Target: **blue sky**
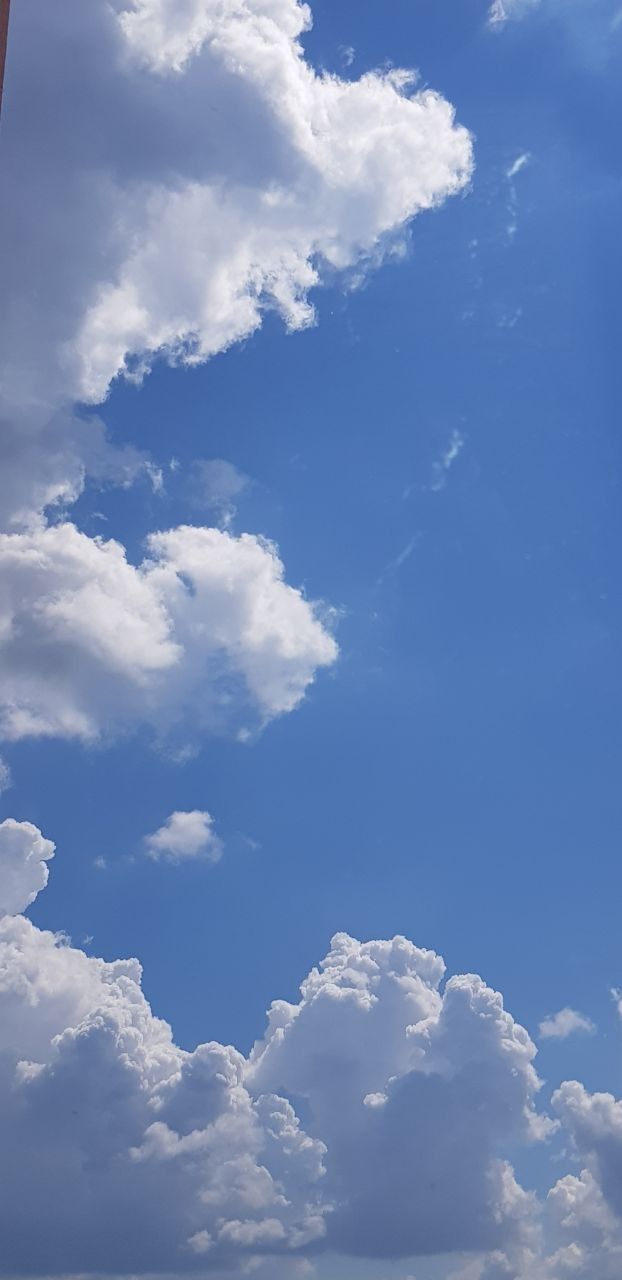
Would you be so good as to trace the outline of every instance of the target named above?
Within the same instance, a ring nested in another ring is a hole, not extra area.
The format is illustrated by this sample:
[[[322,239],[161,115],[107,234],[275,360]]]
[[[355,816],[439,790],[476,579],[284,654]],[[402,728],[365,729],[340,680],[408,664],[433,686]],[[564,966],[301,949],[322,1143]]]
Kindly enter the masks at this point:
[[[316,2],[303,49],[314,68],[354,80],[387,64],[418,68],[422,80],[449,101],[473,138],[475,169],[457,195],[377,233],[366,260],[322,271],[314,326],[290,334],[270,310],[257,331],[190,369],[157,356],[140,386],[116,377],[105,400],[75,410],[104,421],[111,444],[148,452],[152,467],[121,488],[87,475],[82,492],[45,510],[49,527],[69,518],[84,535],[118,539],[136,565],[153,530],[223,522],[223,508],[208,501],[197,460],[225,459],[246,480],[225,516],[227,535],[255,534],[277,543],[288,583],[301,587],[339,643],[339,658],[316,678],[294,709],[241,742],[229,731],[183,730],[159,744],[145,721],[93,739],[23,734],[2,748],[14,782],[2,797],[3,816],[35,824],[57,847],[48,888],[28,910],[39,930],[64,930],[89,956],[141,958],[144,994],[185,1051],[208,1039],[249,1052],[273,999],[298,1000],[298,985],[342,930],[363,941],[400,934],[443,955],[450,974],[480,973],[537,1043],[541,1110],[564,1079],[619,1094],[621,1030],[611,991],[622,980],[619,935],[622,716],[619,668],[621,522],[617,322],[619,283],[621,32],[616,3],[542,0],[491,29],[485,4],[460,0],[450,7],[403,0],[363,5]],[[353,1258],[348,1247],[309,1251],[324,1280],[567,1277],[567,1263],[527,1238],[521,1263],[515,1241],[483,1249],[451,1242],[436,1261]],[[597,1145],[565,1133],[527,1150],[514,1133],[503,1139],[520,1181],[543,1197],[557,1178],[586,1166],[615,1218],[622,1182],[606,1177]],[[225,849],[221,860],[153,861],[144,840],[175,812],[209,811]],[[27,22],[17,16],[3,120],[9,163],[19,134],[20,58],[28,72]],[[593,1020],[597,1034],[539,1040],[541,1020],[568,1005]],[[593,1256],[581,1240],[583,1275],[604,1280],[618,1273],[618,1218]],[[48,1275],[78,1269],[50,1250]]]

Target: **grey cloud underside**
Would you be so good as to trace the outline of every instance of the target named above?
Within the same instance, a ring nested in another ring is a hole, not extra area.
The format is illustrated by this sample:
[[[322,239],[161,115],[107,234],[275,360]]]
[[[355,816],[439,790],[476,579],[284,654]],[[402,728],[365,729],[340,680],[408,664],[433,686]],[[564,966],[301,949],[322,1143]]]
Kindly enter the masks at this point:
[[[236,1274],[252,1266],[271,1280],[308,1274],[303,1262],[326,1250],[378,1259],[440,1254],[472,1255],[466,1271],[450,1268],[446,1274],[471,1280],[614,1280],[622,1250],[622,1103],[567,1082],[553,1097],[553,1110],[584,1165],[582,1174],[561,1177],[543,1206],[518,1184],[507,1156],[517,1143],[545,1141],[554,1121],[537,1110],[539,1083],[533,1064],[536,1047],[504,1009],[501,997],[472,974],[445,980],[441,958],[400,938],[361,944],[344,933],[334,937],[328,957],[304,979],[299,1003],[274,1002],[265,1035],[247,1059],[230,1047],[208,1042],[190,1053],[175,1046],[169,1026],[154,1016],[141,991],[141,968],[136,960],[108,963],[86,955],[62,937],[38,929],[21,914],[0,918],[0,979],[1,1273],[7,1276]],[[29,823],[0,824],[0,904],[12,912],[29,903],[44,886],[53,846]]]
[[[508,1169],[498,1167],[487,1132],[477,1141],[477,1126],[464,1121],[473,1086],[466,1083],[489,1046],[492,1078],[507,1098],[489,1114],[490,1133],[527,1132],[536,1078],[529,1064],[534,1047],[503,1011],[499,999],[476,980],[463,979],[440,995],[441,962],[402,939],[362,946],[344,935],[336,938],[322,971],[309,975],[300,1006],[274,1006],[270,1032],[248,1063],[232,1049],[211,1043],[188,1055],[174,1046],[168,1026],[153,1017],[139,989],[140,971],[136,961],[109,965],[88,958],[19,917],[6,917],[0,927],[5,1025],[2,1084],[4,1152],[11,1169],[11,1184],[0,1205],[4,1273],[175,1271],[240,1265],[252,1255],[296,1254],[330,1245],[352,1252],[351,1228],[371,1217],[362,1251],[381,1256],[439,1249],[485,1247],[519,1233],[524,1201]],[[478,1216],[475,1225],[459,1214],[450,1240],[434,1229],[448,1195],[465,1190],[469,1154],[475,1159],[467,1205]],[[430,1179],[431,1135],[449,1106],[457,1132],[436,1153],[434,1182]],[[306,1099],[306,1133],[300,1127],[287,1094]],[[455,1043],[451,1024],[457,1016],[468,1032]],[[307,1036],[317,1044],[311,1083]],[[393,1203],[398,1168],[405,1185],[397,1204]],[[490,1091],[483,1083],[475,1093],[490,1104]]]

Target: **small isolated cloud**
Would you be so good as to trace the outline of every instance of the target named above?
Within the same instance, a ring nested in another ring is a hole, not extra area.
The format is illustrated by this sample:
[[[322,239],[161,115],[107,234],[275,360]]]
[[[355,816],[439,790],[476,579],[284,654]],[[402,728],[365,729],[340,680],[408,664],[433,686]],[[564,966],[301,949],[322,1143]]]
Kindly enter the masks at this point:
[[[467,439],[458,429],[454,429],[452,433],[448,444],[440,458],[434,465],[431,486],[432,491],[438,492],[444,488],[446,482],[447,474],[463,449]]]
[[[590,1018],[570,1008],[567,1007],[546,1018],[540,1023],[539,1030],[540,1037],[544,1039],[565,1039],[574,1034],[595,1034],[596,1027]]]
[[[339,46],[339,52],[343,67],[349,67],[353,64],[355,57],[355,49],[351,46]]]
[[[164,860],[177,863],[198,858],[216,863],[222,856],[224,848],[223,843],[214,831],[214,820],[208,811],[174,811],[158,830],[144,839],[148,855],[155,860]]]
[[[522,17],[539,3],[539,0],[495,0],[489,9],[488,24],[493,29],[500,29],[508,20]]]
[[[506,172],[507,178],[511,180],[529,164],[531,158],[530,153],[526,152],[519,155],[509,167]]]
[[[12,786],[12,776],[10,768],[4,760],[0,756],[0,795]]]
[[[199,459],[193,463],[191,483],[192,497],[196,505],[213,512],[219,525],[225,528],[229,528],[236,514],[236,501],[249,486],[250,478],[225,459]]]

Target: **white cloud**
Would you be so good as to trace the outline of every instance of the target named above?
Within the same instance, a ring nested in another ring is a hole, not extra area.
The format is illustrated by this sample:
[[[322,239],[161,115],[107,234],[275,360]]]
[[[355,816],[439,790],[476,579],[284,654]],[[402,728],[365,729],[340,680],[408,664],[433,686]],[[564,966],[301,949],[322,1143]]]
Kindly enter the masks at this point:
[[[550,1271],[546,1271],[546,1280],[592,1280],[619,1280],[622,1264],[622,1104],[609,1094],[590,1094],[578,1081],[565,1082],[553,1095],[553,1106],[571,1140],[582,1169],[579,1175],[568,1175],[560,1179],[550,1192],[547,1201],[550,1230],[558,1246],[549,1261]]]
[[[370,73],[353,82],[313,71],[298,40],[311,19],[308,8],[294,0],[205,0],[195,3],[59,0],[52,6],[22,0],[12,23],[12,74],[3,117],[3,219],[2,400],[0,414],[15,437],[11,447],[13,481],[0,489],[4,524],[50,502],[72,500],[88,473],[123,469],[123,462],[99,434],[93,458],[93,432],[67,410],[74,400],[102,400],[117,372],[140,377],[156,355],[191,364],[205,359],[255,331],[267,310],[276,310],[291,329],[314,319],[308,292],[328,273],[381,259],[384,240],[403,230],[413,215],[463,188],[472,168],[471,140],[444,100],[427,89],[415,95],[403,72]],[[46,209],[43,222],[32,211]]]
[[[196,810],[187,812],[174,811],[157,831],[145,838],[145,842],[148,854],[155,860],[163,860],[178,862],[200,858],[215,862],[221,858],[223,851],[223,843],[214,830],[214,822],[209,812]]]
[[[439,492],[445,487],[448,473],[465,446],[466,438],[458,429],[453,429],[448,443],[439,460],[434,463],[431,487],[432,491]]]
[[[244,1083],[245,1060],[233,1049],[209,1042],[188,1053],[174,1046],[168,1025],[153,1016],[140,988],[141,969],[136,960],[109,964],[88,956],[20,916],[0,919],[0,1109],[4,1158],[12,1167],[0,1204],[3,1273],[166,1272],[178,1274],[193,1269],[193,1258],[210,1244],[210,1265],[216,1268],[245,1264],[254,1254],[287,1254],[321,1237],[324,1227],[320,1192],[323,1146],[305,1135],[286,1099],[250,1094]]]
[[[89,538],[69,523],[19,534],[0,535],[0,734],[13,740],[29,736],[64,736],[92,740],[144,722],[165,736],[179,726],[182,733],[204,730],[231,733],[258,727],[298,705],[318,668],[334,663],[338,649],[316,607],[286,583],[275,546],[246,533],[237,538],[219,530],[186,526],[149,536],[147,557],[137,568],[130,564],[120,543]]]
[[[328,274],[375,265],[415,215],[463,188],[472,170],[472,143],[447,102],[429,90],[414,92],[412,78],[400,71],[370,73],[354,81],[315,72],[299,44],[311,13],[295,0],[113,0],[59,0],[52,6],[22,0],[12,20],[12,77],[3,117],[3,196],[0,231],[4,301],[0,317],[0,420],[3,455],[0,483],[0,529],[18,533],[0,546],[0,725],[5,738],[55,734],[92,740],[143,721],[165,736],[179,723],[245,734],[298,704],[318,667],[333,662],[337,649],[315,609],[285,584],[275,550],[249,534],[225,544],[216,531],[189,528],[151,535],[148,560],[134,569],[120,544],[90,539],[67,524],[46,529],[42,513],[62,515],[90,480],[127,486],[143,473],[160,490],[163,473],[146,454],[109,440],[102,422],[75,410],[75,402],[101,402],[118,373],[139,381],[156,357],[194,365],[254,332],[268,311],[276,311],[292,330],[313,322],[310,291]],[[218,459],[202,469],[203,497],[226,530],[245,478]]]
[[[44,839],[39,830],[29,822],[19,822],[9,818],[0,823],[0,915],[15,915],[26,909],[34,900],[47,883],[49,874],[47,863],[54,855],[55,847],[51,841]]]
[[[596,1029],[594,1023],[587,1017],[570,1008],[566,1007],[558,1012],[545,1018],[539,1025],[539,1035],[545,1039],[565,1039],[571,1035],[579,1033],[586,1034],[593,1034]]]
[[[413,216],[463,188],[473,167],[471,137],[455,123],[451,105],[429,90],[413,92],[412,78],[400,71],[369,73],[355,81],[318,73],[307,62],[299,39],[311,15],[297,0],[135,0],[60,0],[51,7],[23,0],[12,22],[12,77],[3,118],[3,306],[0,318],[0,419],[4,452],[0,492],[0,528],[20,533],[0,547],[1,726],[4,736],[61,735],[92,739],[144,721],[165,735],[179,721],[246,734],[271,717],[296,707],[318,667],[333,662],[337,648],[315,610],[284,583],[275,550],[250,536],[216,546],[217,532],[189,528],[151,536],[148,561],[134,569],[120,544],[90,539],[69,526],[45,528],[42,512],[74,503],[86,482],[129,484],[143,473],[160,489],[163,474],[147,455],[110,441],[100,420],[75,412],[74,402],[100,401],[119,372],[139,381],[155,357],[194,365],[254,332],[267,311],[276,311],[290,329],[313,321],[309,291],[328,274],[376,264]],[[226,529],[245,478],[217,460],[203,473],[204,497]]]
[[[509,167],[506,172],[506,176],[510,181],[530,163],[531,158],[530,153],[526,152],[520,154]]]
[[[305,980],[299,1005],[277,1002],[271,1009],[269,1033],[253,1052],[250,1080],[254,1088],[274,1090],[304,1100],[307,1130],[326,1142],[326,1187],[336,1200],[328,1224],[328,1243],[347,1253],[388,1257],[494,1248],[521,1238],[533,1212],[532,1198],[519,1187],[509,1164],[498,1156],[503,1142],[534,1137],[542,1131],[532,1109],[539,1083],[531,1062],[536,1052],[526,1032],[504,1011],[501,997],[474,976],[453,977],[440,991],[444,965],[434,953],[420,951],[405,939],[361,944],[346,935],[337,935],[327,960]]]
[[[305,1257],[326,1249],[358,1259],[457,1255],[452,1280],[619,1280],[622,1249],[622,1104],[609,1094],[590,1095],[578,1082],[565,1083],[553,1096],[553,1107],[582,1167],[556,1181],[543,1207],[517,1183],[507,1155],[518,1143],[545,1137],[552,1123],[534,1110],[540,1083],[533,1067],[535,1046],[505,1010],[501,997],[472,974],[444,980],[443,960],[400,937],[361,944],[344,933],[334,937],[330,953],[302,984],[299,1003],[274,1002],[267,1031],[249,1058],[211,1041],[190,1052],[175,1046],[169,1025],[154,1016],[141,990],[141,967],[136,960],[105,963],[18,915],[0,916],[0,1115],[7,1177],[0,1200],[1,1275],[164,1275],[248,1273],[287,1280],[310,1273]],[[53,845],[28,823],[8,822],[0,826],[0,900],[12,910],[29,903],[45,881]]]
[[[145,1274],[155,1271],[180,1275],[195,1268],[197,1259],[217,1272],[264,1259],[267,1277],[278,1275],[285,1260],[328,1245],[348,1253],[397,1254],[477,1247],[521,1237],[532,1203],[497,1153],[498,1146],[532,1130],[532,1102],[538,1083],[531,1062],[535,1048],[480,979],[453,978],[442,991],[443,962],[402,939],[361,944],[343,934],[335,938],[329,957],[304,980],[300,1005],[277,1003],[271,1009],[269,1032],[248,1062],[233,1049],[207,1042],[191,1053],[175,1047],[168,1025],[154,1017],[140,989],[141,967],[133,960],[110,964],[87,955],[21,917],[3,917],[0,924],[0,1106],[4,1154],[12,1170],[0,1203],[3,1274]],[[364,1105],[371,1091],[385,1096],[381,1108]],[[294,1098],[306,1109],[305,1133],[296,1115]]]

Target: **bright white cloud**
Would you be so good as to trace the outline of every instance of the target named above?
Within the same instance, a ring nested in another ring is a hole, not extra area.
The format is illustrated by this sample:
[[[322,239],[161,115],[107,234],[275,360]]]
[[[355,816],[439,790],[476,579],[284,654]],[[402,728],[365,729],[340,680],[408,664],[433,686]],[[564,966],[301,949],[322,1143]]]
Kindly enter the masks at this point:
[[[384,240],[402,231],[416,212],[431,207],[465,186],[472,168],[471,138],[454,121],[450,105],[428,89],[415,94],[404,72],[370,73],[354,81],[313,71],[298,40],[310,21],[309,9],[293,0],[203,0],[199,2],[59,0],[52,6],[22,0],[12,22],[12,73],[3,120],[3,303],[0,334],[2,399],[0,413],[11,436],[12,480],[0,489],[5,524],[50,502],[72,500],[88,473],[127,472],[127,461],[67,410],[73,400],[101,401],[117,372],[140,378],[155,356],[195,364],[255,331],[267,310],[276,310],[291,329],[314,319],[308,292],[330,271],[380,259]],[[39,110],[27,110],[35,86]]]
[[[558,1012],[545,1018],[540,1024],[539,1033],[542,1039],[564,1039],[574,1034],[593,1034],[596,1029],[594,1024],[590,1018],[570,1008],[566,1007]]]
[[[520,173],[530,163],[531,157],[529,152],[523,152],[517,157],[508,168],[506,172],[506,176],[510,181]]]
[[[256,329],[266,306],[279,310],[289,328],[302,328],[314,318],[307,292],[321,279],[322,261],[339,270],[353,265],[386,235],[461,187],[470,173],[471,153],[469,135],[454,126],[452,109],[438,95],[425,91],[411,98],[405,73],[369,74],[354,82],[315,73],[304,58],[298,38],[310,21],[310,9],[294,0],[249,0],[244,4],[210,2],[184,6],[160,0],[134,0],[119,17],[123,36],[139,63],[160,74],[165,91],[171,93],[171,75],[202,71],[207,84],[234,76],[266,121],[268,135],[262,147],[265,172],[245,186],[210,175],[174,189],[156,191],[144,208],[142,243],[125,258],[114,284],[103,286],[77,341],[82,395],[97,400],[132,353],[164,352],[191,362],[206,358]],[[176,247],[174,280],[169,269],[171,246]],[[280,157],[272,151],[278,130]]]
[[[120,543],[88,538],[69,523],[20,534],[0,535],[0,734],[10,740],[39,735],[93,739],[144,722],[164,735],[179,725],[182,731],[244,732],[297,707],[318,668],[334,663],[338,649],[317,608],[286,583],[275,546],[248,534],[236,538],[220,530],[186,526],[149,536],[147,557],[137,568],[130,564]]]
[[[21,913],[32,903],[48,881],[48,871],[47,862],[54,856],[55,846],[51,841],[44,839],[39,830],[29,822],[19,822],[9,818],[0,823],[0,915],[15,915]]]
[[[549,1194],[547,1204],[552,1232],[559,1246],[550,1261],[551,1280],[616,1280],[622,1273],[622,1103],[609,1094],[590,1094],[578,1081],[565,1082],[553,1096],[553,1106],[571,1140],[582,1169],[578,1177],[573,1174],[561,1178]]]
[[[161,486],[161,474],[143,452],[108,441],[102,422],[75,410],[75,402],[101,402],[118,373],[139,380],[156,357],[194,365],[254,332],[270,310],[295,330],[314,320],[310,292],[328,274],[377,262],[414,215],[465,187],[472,168],[472,143],[447,102],[429,90],[418,91],[403,71],[369,73],[356,81],[316,72],[305,59],[300,37],[311,21],[308,8],[294,0],[113,0],[58,0],[53,6],[22,0],[12,19],[12,77],[3,117],[3,196],[0,230],[4,303],[0,315],[0,420],[3,456],[0,472],[0,528],[15,534],[0,544],[0,730],[5,738],[56,735],[94,739],[143,722],[166,736],[178,725],[246,733],[298,704],[318,668],[334,661],[337,648],[317,610],[286,585],[275,549],[249,535],[225,542],[218,531],[189,527],[151,536],[147,561],[135,569],[118,543],[90,539],[67,524],[46,529],[42,513],[73,504],[86,482],[130,484],[142,473]],[[204,499],[226,530],[245,478],[218,460],[200,474]]]
[[[271,1010],[269,1034],[253,1051],[250,1079],[255,1089],[268,1089],[305,1099],[308,1132],[326,1142],[327,1187],[337,1198],[328,1223],[328,1242],[344,1252],[380,1257],[490,1249],[521,1240],[533,1213],[532,1198],[519,1187],[509,1164],[499,1157],[500,1144],[521,1138],[529,1141],[545,1131],[533,1108],[539,1084],[532,1062],[536,1051],[526,1032],[504,1011],[501,997],[473,975],[453,978],[440,990],[444,966],[434,953],[420,951],[405,939],[361,944],[346,935],[337,935],[327,960],[305,980],[299,1005],[277,1002]]]
[[[214,830],[214,820],[208,811],[174,811],[159,829],[145,838],[146,849],[150,857],[156,860],[178,862],[200,858],[215,862],[221,858],[223,851],[223,843]]]

